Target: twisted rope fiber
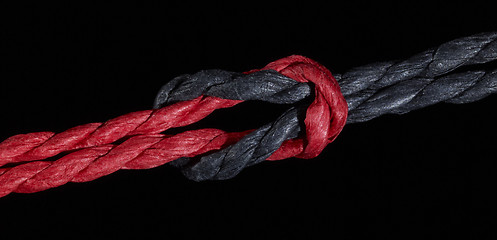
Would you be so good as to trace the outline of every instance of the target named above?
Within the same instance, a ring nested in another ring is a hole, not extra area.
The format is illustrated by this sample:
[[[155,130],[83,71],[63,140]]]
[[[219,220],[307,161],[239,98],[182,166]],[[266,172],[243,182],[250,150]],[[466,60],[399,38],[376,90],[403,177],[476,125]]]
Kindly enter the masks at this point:
[[[345,118],[338,113],[338,120],[332,117],[327,120],[335,131],[321,138],[328,140],[314,145],[319,137],[312,139],[313,133],[308,127],[316,122],[311,121],[308,107],[306,119],[306,139],[296,138],[300,133],[299,121],[302,117],[302,107],[292,107],[277,120],[258,129],[237,133],[228,133],[215,129],[201,129],[170,136],[159,133],[169,128],[188,125],[201,119],[216,109],[233,106],[244,100],[260,100],[278,103],[294,103],[282,96],[294,95],[303,92],[299,99],[307,98],[311,86],[304,84],[283,90],[290,82],[301,81],[323,77],[331,82],[333,78],[325,68],[311,60],[300,56],[291,56],[272,63],[259,71],[255,70],[242,74],[218,70],[209,70],[190,75],[184,75],[172,80],[162,88],[157,97],[155,106],[164,108],[127,114],[104,123],[95,123],[79,126],[59,134],[44,132],[13,136],[0,144],[0,165],[25,162],[17,166],[0,168],[0,196],[14,192],[35,192],[64,184],[70,181],[76,182],[89,181],[120,169],[140,169],[154,167],[176,159],[173,164],[183,169],[184,175],[193,180],[224,179],[233,177],[245,167],[267,160],[277,160],[295,156],[303,158],[315,157],[339,133]],[[341,75],[336,75],[349,107],[347,123],[362,122],[387,113],[403,113],[439,102],[464,103],[478,100],[497,91],[496,70],[480,69],[458,72],[459,67],[474,65],[478,67],[497,58],[497,33],[483,33],[445,43],[439,47],[416,55],[406,60],[372,64],[357,68]],[[34,161],[69,151],[74,151],[54,161]],[[287,80],[287,85],[253,74],[266,75]],[[190,158],[217,149],[223,149],[198,158]],[[319,101],[320,85],[316,85],[317,98],[313,104]],[[119,145],[111,143],[124,138],[130,138]],[[238,82],[234,80],[245,77],[251,80]],[[258,98],[247,93],[253,88]],[[328,106],[337,118],[335,108]],[[301,66],[307,64],[307,69]]]
[[[341,75],[334,75],[340,85],[342,93],[347,100],[349,111],[348,123],[364,122],[385,114],[402,114],[441,102],[460,104],[479,100],[497,91],[497,69],[485,69],[484,64],[497,60],[497,32],[488,32],[453,40],[443,44],[436,48],[419,53],[405,60],[375,63],[355,68]],[[476,69],[460,72],[456,71],[464,66],[476,66]]]

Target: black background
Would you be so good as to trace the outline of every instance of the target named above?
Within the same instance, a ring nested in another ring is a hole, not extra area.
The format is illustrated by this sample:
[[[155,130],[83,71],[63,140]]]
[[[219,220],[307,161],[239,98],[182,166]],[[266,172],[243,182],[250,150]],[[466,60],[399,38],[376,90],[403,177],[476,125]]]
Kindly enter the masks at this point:
[[[21,238],[31,235],[41,238],[55,237],[92,239],[97,238],[147,237],[164,238],[261,238],[284,239],[291,237],[341,239],[369,238],[418,239],[496,239],[497,169],[495,149],[497,128],[495,112],[497,95],[477,102],[463,105],[440,104],[399,116],[390,114],[365,123],[347,125],[336,141],[328,146],[320,156],[311,160],[292,159],[263,163],[245,170],[233,180],[196,183],[185,179],[178,170],[168,166],[139,171],[123,170],[88,183],[71,184],[34,194],[12,194],[0,199],[0,234]],[[2,7],[0,92],[1,116],[0,140],[16,134],[37,131],[61,131],[83,123],[104,121],[126,113],[150,108],[157,90],[167,81],[178,75],[213,68],[242,71],[263,67],[266,63],[291,54],[301,54],[319,61],[333,72],[342,73],[351,68],[372,62],[404,58],[452,39],[485,31],[497,31],[496,17],[491,5],[474,2],[420,3],[338,3],[284,2],[279,4],[226,2],[210,3],[195,2],[179,4],[163,1],[163,3],[105,5],[89,3],[69,6],[40,4]],[[217,120],[228,128],[248,129],[260,121],[269,121],[272,109],[244,108],[243,121],[235,124],[223,120],[227,115],[218,116]]]

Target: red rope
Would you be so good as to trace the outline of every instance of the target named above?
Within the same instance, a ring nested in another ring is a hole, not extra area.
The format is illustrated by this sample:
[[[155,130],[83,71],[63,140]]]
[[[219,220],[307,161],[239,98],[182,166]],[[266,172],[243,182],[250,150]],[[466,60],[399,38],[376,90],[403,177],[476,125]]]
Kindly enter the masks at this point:
[[[171,128],[189,125],[202,119],[217,109],[231,107],[243,101],[236,100],[230,100],[207,96],[201,96],[193,100],[180,102],[157,110],[148,110],[135,112],[123,115],[103,123],[91,123],[77,126],[60,133],[56,134],[52,132],[40,132],[16,135],[11,137],[0,143],[0,166],[10,163],[25,162],[44,159],[51,157],[63,152],[78,149],[97,146],[111,143],[128,136],[159,133]]]
[[[61,133],[43,132],[16,135],[0,143],[0,166],[4,166],[0,170],[0,198],[12,192],[27,193],[40,191],[62,185],[68,182],[84,182],[93,180],[121,169],[143,169],[156,167],[181,157],[193,157],[211,151],[221,149],[237,141],[253,130],[237,133],[229,133],[216,129],[202,129],[184,132],[174,136],[158,134],[170,128],[185,126],[201,120],[216,109],[231,107],[241,102],[240,100],[230,100],[206,96],[201,96],[193,100],[180,102],[157,110],[149,110],[130,113],[110,120],[104,123],[91,123],[75,127]],[[294,55],[272,62],[262,69],[273,69],[299,82],[313,82],[315,86],[315,99],[307,109],[305,122],[306,130],[305,138],[287,140],[268,160],[278,160],[291,157],[312,158],[316,156],[331,142],[336,138],[345,124],[347,116],[347,105],[341,93],[337,82],[326,68],[311,59]],[[61,153],[68,153],[55,161],[38,161]],[[120,144],[111,144],[125,137],[129,138]],[[20,163],[12,167],[5,167],[4,164]]]

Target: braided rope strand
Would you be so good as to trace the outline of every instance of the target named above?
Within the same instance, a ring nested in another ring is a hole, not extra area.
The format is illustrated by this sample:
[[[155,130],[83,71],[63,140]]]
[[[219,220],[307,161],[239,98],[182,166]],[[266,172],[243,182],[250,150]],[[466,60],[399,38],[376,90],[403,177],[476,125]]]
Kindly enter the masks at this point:
[[[206,96],[201,96],[192,100],[179,102],[160,109],[140,111],[126,114],[103,123],[93,123],[77,126],[60,133],[56,134],[52,132],[40,132],[16,135],[7,139],[0,143],[0,166],[11,163],[26,162],[44,159],[51,157],[66,151],[107,144],[114,142],[127,136],[146,134],[154,134],[159,133],[171,128],[189,125],[202,119],[217,109],[232,107],[242,101],[224,99]]]
[[[0,176],[0,197],[7,195],[11,192],[28,193],[40,191],[59,186],[69,182],[87,182],[109,174],[121,169],[146,169],[156,167],[181,157],[193,156],[222,148],[237,141],[248,132],[236,133],[229,133],[216,129],[201,129],[186,132],[173,136],[168,136],[160,134],[134,136],[118,145],[109,144],[81,149],[66,155],[55,161],[37,161],[25,163],[5,170]]]
[[[343,94],[347,101],[349,109],[348,123],[364,122],[388,113],[401,114],[440,102],[457,103],[466,103],[476,101],[493,93],[497,92],[497,78],[496,73],[497,69],[491,70],[480,69],[462,72],[455,72],[462,67],[489,63],[497,59],[497,32],[489,32],[461,38],[445,43],[434,49],[428,50],[402,61],[395,61],[375,63],[355,68],[341,75],[335,75]]]

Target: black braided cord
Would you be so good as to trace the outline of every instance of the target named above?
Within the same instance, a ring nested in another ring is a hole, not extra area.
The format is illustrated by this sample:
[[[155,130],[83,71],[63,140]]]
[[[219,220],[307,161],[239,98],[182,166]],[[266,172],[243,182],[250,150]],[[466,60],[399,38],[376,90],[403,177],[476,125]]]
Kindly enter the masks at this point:
[[[364,122],[388,113],[401,114],[441,102],[456,103],[467,103],[479,100],[497,91],[497,69],[486,70],[483,65],[497,59],[497,32],[479,34],[454,40],[443,44],[438,47],[415,55],[405,60],[375,63],[355,68],[341,75],[334,75],[340,85],[342,93],[348,103],[349,111],[347,123]],[[463,66],[476,66],[476,69],[460,72],[456,71]]]
[[[497,91],[497,69],[487,69],[485,65],[497,59],[497,32],[479,34],[454,40],[443,44],[436,48],[414,55],[406,60],[375,63],[355,68],[343,74],[335,74],[349,108],[347,123],[363,122],[385,114],[401,114],[441,102],[456,103],[467,103],[479,100]],[[281,104],[295,104],[311,95],[311,86],[306,83],[299,83],[272,70],[266,70],[248,74],[244,74],[219,70],[206,70],[190,75],[182,75],[172,80],[162,87],[155,100],[154,109],[176,102],[193,99],[201,95],[214,96],[226,99],[249,100],[259,100]],[[195,181],[228,179],[234,177],[244,168],[262,162],[278,149],[285,140],[297,137],[305,114],[305,106],[298,105],[289,109],[276,120],[263,126],[247,135],[238,142],[220,151],[197,158],[181,158],[171,163],[179,168],[187,178]],[[471,66],[472,70],[464,70],[464,66]]]

